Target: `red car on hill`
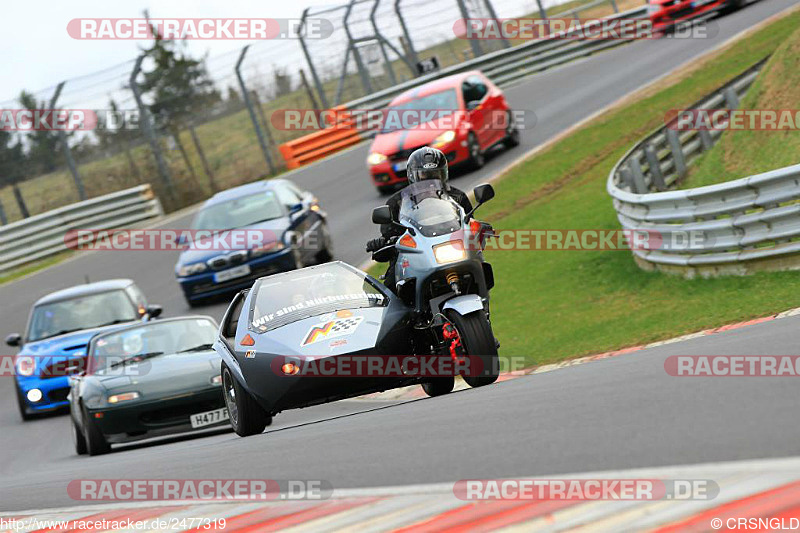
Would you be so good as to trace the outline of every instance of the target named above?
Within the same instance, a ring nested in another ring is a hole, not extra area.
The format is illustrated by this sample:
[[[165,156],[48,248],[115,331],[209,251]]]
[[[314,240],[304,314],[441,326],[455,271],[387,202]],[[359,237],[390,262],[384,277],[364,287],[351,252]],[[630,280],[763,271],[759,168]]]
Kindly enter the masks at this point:
[[[501,143],[510,148],[519,144],[518,126],[502,91],[479,71],[470,71],[436,80],[405,92],[392,100],[383,114],[382,127],[371,144],[367,164],[374,184],[382,194],[387,194],[406,181],[406,160],[413,151],[423,146],[435,147],[444,152],[450,165],[461,165],[478,168],[484,164],[484,152]]]
[[[687,20],[712,11],[733,11],[745,5],[745,0],[647,0],[647,6],[648,16],[652,24],[653,29],[669,31],[676,23]]]

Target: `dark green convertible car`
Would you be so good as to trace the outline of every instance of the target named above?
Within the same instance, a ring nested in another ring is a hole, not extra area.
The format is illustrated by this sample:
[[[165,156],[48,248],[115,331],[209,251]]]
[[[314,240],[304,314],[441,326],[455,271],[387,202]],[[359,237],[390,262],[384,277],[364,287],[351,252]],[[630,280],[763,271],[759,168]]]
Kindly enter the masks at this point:
[[[78,454],[98,455],[109,452],[111,444],[122,443],[182,432],[228,425],[228,415],[221,390],[220,357],[211,349],[219,328],[212,318],[203,316],[189,316],[142,323],[117,329],[94,336],[88,346],[86,372],[72,378],[69,398],[73,440]]]

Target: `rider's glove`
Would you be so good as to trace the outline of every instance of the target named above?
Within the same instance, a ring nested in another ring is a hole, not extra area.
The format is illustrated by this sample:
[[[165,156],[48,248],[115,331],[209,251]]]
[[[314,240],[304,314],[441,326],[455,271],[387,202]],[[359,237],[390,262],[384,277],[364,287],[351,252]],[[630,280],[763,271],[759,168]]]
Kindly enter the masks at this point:
[[[366,248],[366,252],[373,252],[379,250],[385,246],[385,238],[381,236],[381,237],[368,241]]]

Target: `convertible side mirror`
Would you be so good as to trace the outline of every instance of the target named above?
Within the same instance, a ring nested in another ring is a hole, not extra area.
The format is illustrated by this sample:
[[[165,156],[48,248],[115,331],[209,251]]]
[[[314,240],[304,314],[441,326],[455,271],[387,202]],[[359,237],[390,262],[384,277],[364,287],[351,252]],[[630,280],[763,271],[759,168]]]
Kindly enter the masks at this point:
[[[163,313],[163,308],[159,305],[148,305],[146,311],[149,319],[155,319]]]
[[[21,342],[21,335],[17,333],[13,333],[9,335],[8,335],[5,340],[6,344],[9,346],[15,347],[20,346]]]
[[[388,205],[383,205],[373,209],[372,214],[372,222],[375,224],[389,224],[393,222],[390,209]]]
[[[288,211],[290,215],[292,215],[298,213],[303,210],[303,203],[297,203],[288,206]]]
[[[482,204],[494,198],[495,196],[495,192],[491,184],[481,184],[474,188],[473,190],[476,200],[478,204]]]

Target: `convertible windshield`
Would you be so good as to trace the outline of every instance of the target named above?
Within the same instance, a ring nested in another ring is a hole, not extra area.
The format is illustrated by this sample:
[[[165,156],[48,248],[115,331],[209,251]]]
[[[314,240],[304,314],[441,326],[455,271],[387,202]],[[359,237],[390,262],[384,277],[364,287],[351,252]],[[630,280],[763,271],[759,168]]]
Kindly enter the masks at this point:
[[[114,290],[36,306],[33,311],[28,332],[28,341],[35,341],[75,331],[119,323],[137,320],[140,316],[137,308],[123,290]]]
[[[212,320],[204,318],[188,318],[179,320],[152,321],[137,327],[103,335],[94,339],[91,345],[89,355],[91,359],[90,367],[93,372],[114,365],[119,364],[126,360],[145,358],[165,354],[187,353],[210,349],[216,337],[217,327]]]
[[[454,232],[461,227],[460,218],[460,210],[444,189],[438,180],[425,180],[407,186],[401,193],[400,221],[409,223],[427,237],[437,236]]]
[[[259,331],[266,331],[294,321],[329,312],[355,308],[381,306],[385,304],[385,297],[380,289],[359,272],[334,262],[293,272],[275,275],[260,279],[254,287],[255,295],[252,301],[250,316],[250,328]]]
[[[282,217],[284,213],[273,191],[266,191],[261,193],[239,197],[223,202],[210,205],[201,210],[193,222],[193,229],[202,230],[224,230],[244,227],[257,223]]]
[[[451,115],[458,109],[458,99],[455,89],[449,89],[431,94],[388,107],[385,114],[387,118],[381,133],[385,133],[417,127],[421,123]],[[412,111],[415,113],[392,113],[400,111]],[[434,111],[437,113],[423,113],[427,111]],[[390,120],[391,116],[396,121]],[[395,117],[399,118],[398,122]]]

